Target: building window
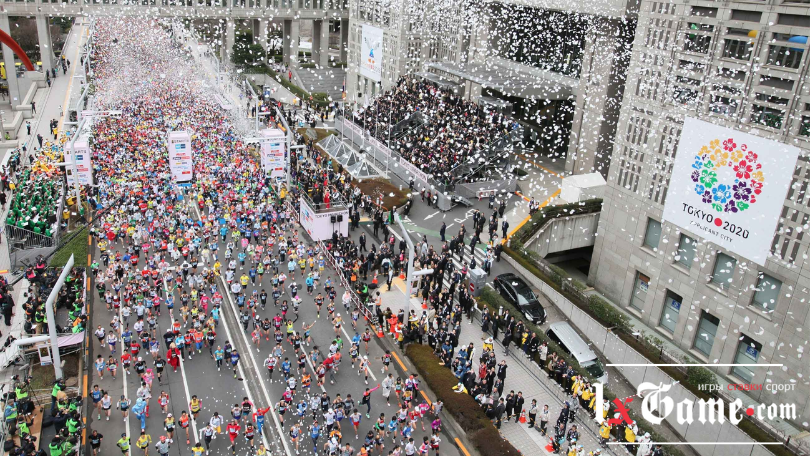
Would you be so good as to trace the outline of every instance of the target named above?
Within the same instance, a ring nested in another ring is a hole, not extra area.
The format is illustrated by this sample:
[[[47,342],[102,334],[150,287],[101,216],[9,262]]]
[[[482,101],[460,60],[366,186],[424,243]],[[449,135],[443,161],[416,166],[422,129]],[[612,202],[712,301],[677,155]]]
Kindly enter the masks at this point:
[[[693,347],[698,351],[708,357],[710,355],[719,324],[719,319],[705,311],[702,311],[697,333],[695,338]]]
[[[696,241],[690,237],[682,233],[680,236],[678,248],[675,258],[676,262],[680,264],[685,268],[690,269],[695,257],[696,251]]]
[[[656,251],[657,251],[660,242],[661,234],[661,222],[648,217],[648,221],[644,241],[644,246],[648,247]]]
[[[671,333],[674,333],[677,324],[682,301],[682,297],[668,290],[667,291],[664,305],[659,322],[659,326]]]
[[[743,365],[756,365],[761,351],[762,345],[751,338],[743,334],[736,351],[734,362],[737,366],[732,366],[732,374],[747,382],[752,382],[755,375],[752,369]]]
[[[711,112],[718,114],[727,115],[732,115],[736,113],[737,107],[737,100],[726,97],[715,95],[711,96],[712,101],[710,107]]]
[[[675,102],[679,104],[688,104],[694,102],[698,97],[698,91],[691,89],[685,87],[675,86],[673,90],[673,95],[672,97]]]
[[[684,51],[689,52],[693,52],[697,53],[706,54],[709,50],[711,42],[711,37],[706,35],[690,34],[685,35],[684,47]]]
[[[765,312],[771,312],[775,309],[781,288],[783,282],[766,274],[760,272],[759,274],[755,291],[751,305]]]
[[[645,303],[649,285],[650,278],[642,273],[637,271],[634,284],[633,291],[630,301],[630,306],[638,310],[642,310]]]
[[[751,121],[764,126],[776,129],[781,129],[785,111],[774,108],[754,105],[752,106]]]
[[[788,68],[797,69],[801,66],[801,61],[803,56],[804,50],[799,48],[792,48],[787,46],[771,45],[769,48],[766,64],[784,67]]]
[[[730,256],[723,253],[718,253],[713,275],[711,281],[716,284],[725,289],[729,287],[731,283],[737,260]]]
[[[802,116],[801,121],[799,132],[799,135],[804,136],[810,136],[810,117],[806,116]]]
[[[749,60],[751,54],[752,44],[746,41],[727,39],[725,41],[723,52],[723,57],[740,60]]]

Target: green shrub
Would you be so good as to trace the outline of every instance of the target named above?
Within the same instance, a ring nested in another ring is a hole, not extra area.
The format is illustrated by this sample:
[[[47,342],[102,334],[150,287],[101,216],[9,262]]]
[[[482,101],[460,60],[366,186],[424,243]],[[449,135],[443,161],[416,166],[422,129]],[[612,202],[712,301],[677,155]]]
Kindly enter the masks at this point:
[[[575,288],[576,289],[581,292],[587,289],[588,285],[579,280],[575,279],[571,279],[571,283]]]
[[[515,238],[525,242],[534,234],[538,231],[550,220],[555,218],[601,211],[602,199],[591,199],[585,201],[556,206],[547,206],[537,212],[532,216],[531,220],[518,230],[513,236],[513,243]]]
[[[415,365],[417,370],[434,394],[444,403],[447,410],[456,420],[465,432],[472,433],[492,425],[482,409],[471,395],[456,393],[451,388],[458,384],[458,379],[454,376],[448,367],[439,364],[440,359],[434,355],[431,347],[427,345],[409,344],[406,348],[406,355]]]
[[[598,295],[592,295],[588,297],[588,306],[592,313],[605,325],[609,327],[618,329],[625,332],[630,332],[632,327],[627,316]]]
[[[470,439],[481,455],[516,456],[520,456],[521,452],[516,449],[510,442],[502,438],[498,430],[493,425],[473,433]]]
[[[300,65],[300,68],[307,69],[312,69],[316,68],[317,65],[314,63],[306,63]]]
[[[714,373],[707,369],[699,366],[688,366],[686,374],[686,382],[700,389],[704,385],[717,385],[717,379]]]

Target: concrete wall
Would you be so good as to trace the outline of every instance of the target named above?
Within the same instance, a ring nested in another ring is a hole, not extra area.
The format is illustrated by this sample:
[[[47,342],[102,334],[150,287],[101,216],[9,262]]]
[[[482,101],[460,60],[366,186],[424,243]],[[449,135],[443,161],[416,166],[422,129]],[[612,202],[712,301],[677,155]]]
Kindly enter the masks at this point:
[[[565,316],[581,333],[586,335],[594,348],[603,354],[609,364],[643,364],[643,367],[628,367],[618,368],[635,389],[643,382],[673,384],[674,380],[659,368],[652,364],[648,360],[558,292],[524,268],[508,255],[503,255],[504,260],[511,265],[534,287],[539,289]],[[764,447],[755,443],[752,439],[727,421],[723,424],[701,424],[696,420],[690,425],[680,425],[675,419],[676,415],[674,411],[667,420],[686,441],[705,442],[750,442],[751,446],[698,445],[691,447],[702,456],[759,456],[772,454]],[[679,384],[674,384],[668,394],[676,404],[682,400],[686,399],[696,402],[698,398]]]
[[[539,254],[544,258],[549,254],[583,247],[594,246],[600,213],[583,214],[552,219],[526,243],[527,247]]]

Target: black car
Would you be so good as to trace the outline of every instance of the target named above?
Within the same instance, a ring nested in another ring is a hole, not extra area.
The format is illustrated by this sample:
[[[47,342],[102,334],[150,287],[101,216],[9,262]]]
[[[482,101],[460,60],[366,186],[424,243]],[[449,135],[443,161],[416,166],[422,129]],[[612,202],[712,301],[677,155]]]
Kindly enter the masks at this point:
[[[506,273],[496,277],[494,281],[494,287],[501,295],[521,312],[529,320],[538,325],[543,324],[546,320],[546,312],[539,302],[537,297],[525,281],[520,277],[511,273]]]

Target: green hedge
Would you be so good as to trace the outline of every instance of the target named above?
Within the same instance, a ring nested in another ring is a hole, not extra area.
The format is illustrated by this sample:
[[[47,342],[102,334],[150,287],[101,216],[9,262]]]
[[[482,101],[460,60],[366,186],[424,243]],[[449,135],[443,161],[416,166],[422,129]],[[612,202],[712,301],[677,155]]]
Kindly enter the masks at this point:
[[[51,258],[49,262],[49,266],[54,267],[64,267],[68,261],[71,255],[74,255],[74,267],[87,266],[88,244],[88,232],[85,226],[81,232],[68,242],[60,247]]]
[[[406,354],[413,363],[419,373],[438,399],[444,403],[445,410],[452,415],[466,433],[473,444],[481,455],[519,456],[521,453],[509,442],[503,438],[477,402],[468,394],[453,392],[452,387],[458,384],[458,380],[452,373],[448,367],[440,365],[440,359],[434,355],[431,347],[427,345],[409,344],[406,348]]]
[[[536,212],[528,223],[524,224],[512,237],[512,242],[518,241],[521,243],[526,242],[532,235],[538,231],[550,220],[554,218],[563,217],[580,214],[599,212],[602,206],[602,199],[597,198],[569,204],[552,206],[547,206]]]

